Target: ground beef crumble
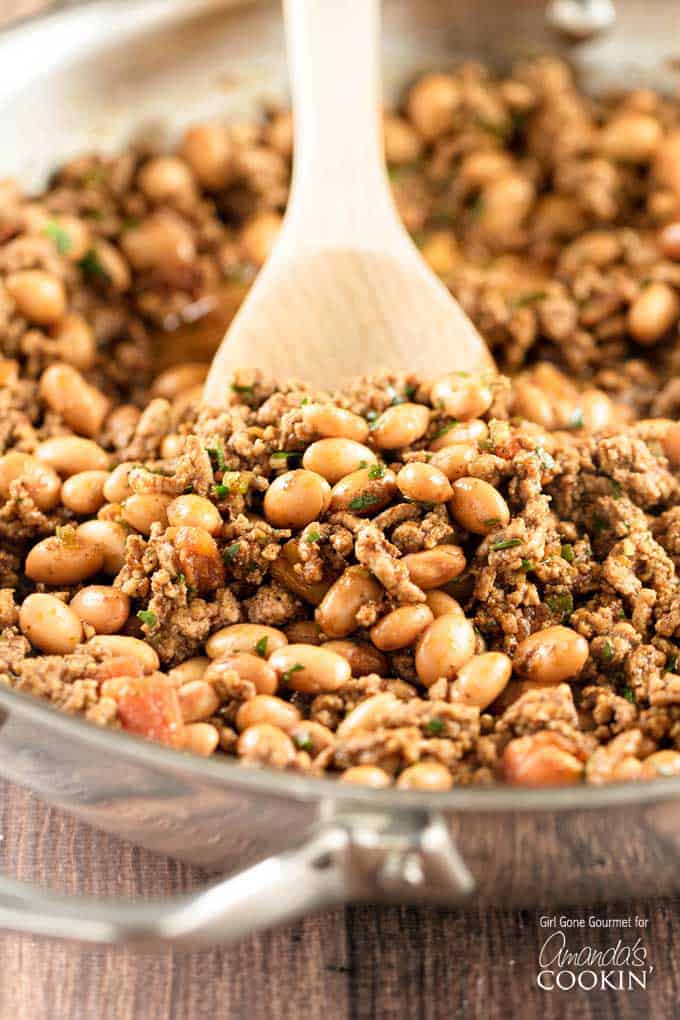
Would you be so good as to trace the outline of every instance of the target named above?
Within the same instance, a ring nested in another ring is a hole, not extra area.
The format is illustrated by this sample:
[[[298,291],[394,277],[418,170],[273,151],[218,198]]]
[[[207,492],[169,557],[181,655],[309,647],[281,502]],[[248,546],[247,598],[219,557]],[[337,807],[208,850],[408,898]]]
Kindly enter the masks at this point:
[[[594,99],[581,94],[569,68],[550,57],[521,63],[504,79],[468,62],[444,76],[461,100],[455,118],[437,117],[437,79],[425,76],[385,121],[386,149],[397,206],[426,258],[483,333],[502,373],[493,381],[454,373],[446,378],[450,399],[432,399],[432,382],[407,372],[357,378],[336,393],[250,371],[236,374],[223,410],[202,407],[201,388],[211,351],[270,249],[286,204],[291,162],[289,114],[272,108],[259,124],[202,126],[230,157],[208,174],[188,134],[176,154],[157,154],[142,145],[113,157],[85,154],[57,170],[43,196],[24,196],[12,182],[0,182],[0,681],[102,725],[125,729],[186,750],[344,780],[423,789],[495,782],[597,784],[680,773],[680,385],[680,187],[668,165],[680,128],[680,104],[648,90]],[[319,505],[305,520],[272,510],[319,439],[350,436],[363,445],[352,499],[316,474]],[[408,447],[379,442],[381,414],[414,407],[425,424]],[[466,490],[493,508],[481,520]],[[44,625],[45,609],[60,615],[59,634]],[[406,484],[410,468],[425,486],[418,497]]]

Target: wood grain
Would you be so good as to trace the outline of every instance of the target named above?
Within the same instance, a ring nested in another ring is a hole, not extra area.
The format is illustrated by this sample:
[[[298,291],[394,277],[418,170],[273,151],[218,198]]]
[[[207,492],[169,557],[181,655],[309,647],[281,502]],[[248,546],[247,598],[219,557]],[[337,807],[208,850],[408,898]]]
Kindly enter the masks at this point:
[[[538,924],[538,912],[475,911],[460,913],[431,910],[359,907],[330,912],[225,949],[193,953],[161,952],[155,954],[49,942],[11,934],[0,935],[0,1020],[200,1020],[218,1018],[333,1020],[441,1020],[507,1020],[511,1017],[548,1020],[600,1020],[611,1017],[634,1020],[680,1016],[680,900],[675,898],[652,902],[631,902],[568,912],[570,917],[638,915],[650,918],[645,943],[656,972],[646,993],[544,993],[535,986],[537,955],[544,936]],[[10,874],[73,892],[133,897],[160,896],[192,888],[204,879],[198,870],[159,858],[93,831],[44,805],[23,790],[0,783],[0,866]],[[604,948],[617,938],[610,931],[586,932],[571,938],[572,947],[588,943]],[[0,20],[38,5],[40,0],[0,0]]]
[[[231,947],[199,952],[147,952],[72,945],[11,934],[0,935],[0,1020],[201,1020],[216,1017],[273,1020],[303,1017],[310,1020],[400,1020],[417,1017],[426,1020],[507,1020],[511,1017],[548,1020],[666,1017],[678,1016],[680,945],[677,899],[654,902],[629,902],[566,912],[569,917],[616,917],[637,914],[650,919],[644,942],[656,971],[646,993],[545,993],[536,988],[537,956],[545,936],[535,911],[438,911],[433,909],[356,907],[328,912]],[[0,866],[8,873],[65,890],[99,896],[147,897],[188,890],[205,879],[198,870],[157,857],[98,833],[41,804],[35,797],[17,788],[0,783]],[[616,942],[616,932],[589,929],[569,937],[571,948],[589,944],[602,949]]]

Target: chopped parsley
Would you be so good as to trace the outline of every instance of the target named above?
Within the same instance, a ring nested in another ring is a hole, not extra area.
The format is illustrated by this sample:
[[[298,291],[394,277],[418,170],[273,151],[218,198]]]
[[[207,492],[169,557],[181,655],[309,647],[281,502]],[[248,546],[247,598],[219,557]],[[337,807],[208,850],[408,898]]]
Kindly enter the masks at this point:
[[[407,503],[413,504],[421,508],[424,512],[428,513],[435,509],[436,504],[426,501],[417,500],[410,497],[402,496],[403,501]]]
[[[368,479],[375,480],[383,478],[385,474],[385,466],[381,464],[372,464],[368,469]]]
[[[570,429],[580,429],[584,427],[584,417],[582,408],[578,407],[572,413],[566,426]]]
[[[235,262],[229,266],[225,273],[226,278],[230,281],[236,283],[246,283],[252,278],[252,270],[244,263]]]
[[[102,263],[96,249],[92,248],[85,255],[78,264],[84,274],[91,277],[109,281],[109,275]]]
[[[254,646],[255,653],[262,658],[266,658],[267,654],[268,636],[269,635],[265,635],[257,641]]]
[[[606,639],[603,643],[601,649],[601,657],[602,661],[606,662],[610,662],[613,658],[615,653],[615,648],[613,644],[610,640]]]
[[[304,541],[309,544],[314,544],[321,539],[321,535],[319,531],[315,529],[311,529],[306,533]]]
[[[527,116],[527,112],[520,110],[513,110],[510,115],[511,127],[511,131],[513,138],[523,132],[526,128]]]
[[[106,183],[106,174],[103,167],[95,166],[87,170],[82,179],[83,184],[90,185],[97,185]]]
[[[610,479],[611,494],[614,500],[620,499],[622,495],[622,487],[616,480]]]
[[[522,540],[517,538],[513,539],[508,539],[500,540],[491,544],[490,549],[494,551],[498,551],[516,547],[522,544]]]
[[[634,705],[635,701],[635,696],[633,691],[631,687],[625,686],[621,692],[621,696]]]
[[[141,222],[139,218],[134,216],[130,216],[123,219],[121,225],[121,233],[136,228]]]
[[[214,493],[217,499],[221,500],[226,498],[229,494],[229,489],[225,484],[219,483],[214,486]]]
[[[254,385],[248,385],[232,383],[230,389],[235,393],[243,397],[248,401],[254,398]]]
[[[678,656],[674,654],[668,656],[665,666],[665,672],[675,673],[677,668],[677,664]]]
[[[520,567],[521,570],[526,573],[535,569],[535,565],[533,561],[528,559],[522,559]]]
[[[543,290],[539,290],[529,292],[519,295],[516,299],[511,302],[511,306],[516,309],[528,306],[537,302],[543,299],[547,296],[547,292]]]
[[[502,141],[507,141],[511,135],[513,130],[513,124],[511,119],[502,121],[495,121],[485,117],[477,115],[475,120],[480,129],[494,135]]]
[[[68,233],[55,221],[49,221],[44,228],[44,234],[53,241],[60,255],[66,254],[72,247],[72,240]]]
[[[484,214],[485,208],[484,200],[481,192],[475,199],[470,209],[470,216],[472,220],[480,220]]]
[[[360,512],[365,510],[379,502],[379,496],[369,493],[363,493],[356,497],[349,502],[349,509]]]
[[[194,595],[196,591],[195,587],[187,583],[186,577],[184,573],[179,573],[177,576],[177,583],[186,587],[188,596]]]
[[[424,158],[416,158],[407,162],[396,165],[390,165],[387,172],[390,179],[395,181],[400,179],[401,177],[410,175],[422,169],[425,164]]]
[[[281,462],[286,466],[290,460],[294,460],[300,457],[301,455],[299,451],[276,451],[271,456],[271,460],[275,462]]]
[[[593,530],[597,536],[604,530],[605,530],[608,525],[607,519],[603,517],[599,514],[595,513],[593,517]]]
[[[568,592],[548,597],[546,603],[552,612],[559,615],[564,619],[568,618],[573,611],[574,607],[572,594]]]
[[[573,545],[569,543],[566,543],[561,545],[561,557],[569,563],[574,563],[575,555]]]
[[[227,562],[231,563],[235,559],[239,552],[240,548],[240,542],[236,542],[226,548],[223,552],[223,559]]]
[[[455,419],[453,419],[443,426],[435,433],[434,438],[439,438],[445,435],[460,423]]]
[[[544,467],[549,470],[553,470],[556,466],[556,462],[550,453],[541,447],[537,447],[535,451]]]
[[[308,732],[298,733],[293,739],[295,744],[299,750],[305,751],[311,753],[313,750],[313,743],[311,737]]]
[[[237,493],[244,495],[248,492],[250,485],[250,481],[248,475],[238,471],[227,470],[223,472],[222,484],[226,487],[228,493]]]
[[[139,620],[145,625],[153,630],[157,625],[157,616],[153,611],[147,610],[139,610],[136,615]]]
[[[291,667],[283,673],[283,679],[285,683],[289,683],[292,675],[297,672],[304,670],[305,667],[300,663],[296,663]]]
[[[404,387],[403,395],[399,393],[391,386],[387,386],[388,393],[391,397],[391,405],[394,406],[408,402],[413,396],[416,391],[416,387],[411,384],[406,384]]]
[[[494,527],[500,524],[500,518],[488,518],[483,522],[486,527]]]
[[[213,447],[206,447],[206,451],[215,461],[219,470],[224,472],[226,465],[224,450],[222,444],[219,444]]]
[[[444,721],[439,718],[434,718],[426,723],[424,728],[426,733],[431,736],[438,736],[444,731]]]

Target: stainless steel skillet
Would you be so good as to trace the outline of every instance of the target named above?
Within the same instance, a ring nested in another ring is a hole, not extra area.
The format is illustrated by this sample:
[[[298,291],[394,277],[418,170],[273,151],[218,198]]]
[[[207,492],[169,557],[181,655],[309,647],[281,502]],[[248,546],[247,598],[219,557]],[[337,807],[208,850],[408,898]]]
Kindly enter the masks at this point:
[[[611,788],[521,792],[505,789],[461,789],[434,795],[353,789],[333,783],[196,759],[63,716],[41,702],[0,689],[0,773],[86,821],[153,850],[180,857],[232,876],[189,898],[142,905],[63,899],[4,880],[0,882],[0,926],[103,942],[129,940],[194,944],[226,940],[322,906],[356,899],[457,905],[474,899],[496,905],[539,905],[666,893],[679,887],[680,779]],[[60,11],[0,36],[0,107],[3,129],[0,174],[16,174],[37,187],[54,163],[91,146],[115,148],[142,131],[146,137],[214,113],[246,115],[259,100],[285,92],[281,25],[276,4],[196,0],[190,6],[180,0],[116,0]],[[386,0],[385,69],[387,88],[393,92],[419,70],[472,54],[498,63],[561,44],[546,26],[546,7],[538,0]],[[618,22],[603,35],[580,44],[572,53],[592,88],[619,81],[668,86],[674,39],[680,39],[680,9],[665,0],[618,0]]]

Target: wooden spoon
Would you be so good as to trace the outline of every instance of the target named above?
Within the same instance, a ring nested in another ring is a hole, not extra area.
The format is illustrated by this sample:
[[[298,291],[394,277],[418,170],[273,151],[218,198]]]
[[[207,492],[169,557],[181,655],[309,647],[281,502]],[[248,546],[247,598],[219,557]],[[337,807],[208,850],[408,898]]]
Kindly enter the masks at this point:
[[[284,4],[295,122],[295,157],[291,194],[285,219],[270,259],[261,271],[214,358],[204,391],[207,404],[222,407],[230,398],[229,382],[237,369],[258,368],[273,379],[299,378],[327,391],[353,376],[385,370],[410,370],[429,378],[451,370],[490,371],[494,363],[480,335],[444,286],[429,269],[399,219],[391,195],[383,154],[379,74],[379,0],[285,0]]]

